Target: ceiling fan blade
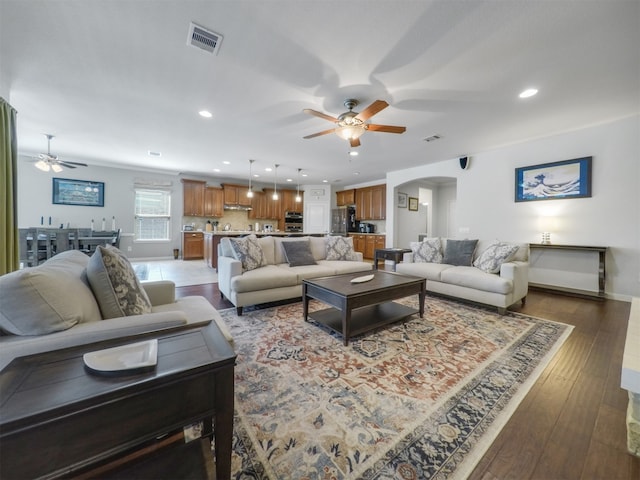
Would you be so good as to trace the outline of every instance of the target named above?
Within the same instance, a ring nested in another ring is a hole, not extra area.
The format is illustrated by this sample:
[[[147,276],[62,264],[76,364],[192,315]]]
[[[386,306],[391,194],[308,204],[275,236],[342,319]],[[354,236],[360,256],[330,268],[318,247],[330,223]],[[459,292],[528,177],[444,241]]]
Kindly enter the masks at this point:
[[[81,166],[87,167],[88,165],[84,163],[68,161],[58,161],[58,163],[68,166],[70,165]]]
[[[392,133],[400,134],[406,132],[406,127],[402,126],[376,125],[378,124],[367,124],[367,130],[374,131]]]
[[[325,119],[334,123],[338,123],[338,119],[329,115],[310,109],[304,109],[303,112],[312,115]]]
[[[77,168],[76,165],[73,165],[63,161],[59,161],[55,164],[68,168],[73,168],[73,169]]]
[[[332,133],[334,133],[335,129],[332,128],[324,131],[313,134],[303,137],[305,139],[315,138],[316,137]]]
[[[370,105],[362,111],[355,117],[358,119],[364,121],[368,119],[390,105],[387,102],[382,100],[376,100]]]
[[[352,138],[351,140],[350,138],[350,143],[351,147],[357,147],[361,145],[359,138]]]

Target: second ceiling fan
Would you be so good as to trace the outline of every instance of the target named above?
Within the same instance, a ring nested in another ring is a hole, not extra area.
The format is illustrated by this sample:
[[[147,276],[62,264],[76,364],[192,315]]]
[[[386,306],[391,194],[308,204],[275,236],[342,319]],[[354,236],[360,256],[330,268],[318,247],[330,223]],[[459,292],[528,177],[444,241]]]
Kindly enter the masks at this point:
[[[366,130],[400,134],[406,131],[406,127],[402,126],[394,126],[366,123],[367,120],[380,111],[389,106],[388,102],[381,100],[377,100],[367,107],[361,113],[353,112],[353,108],[357,106],[359,102],[354,99],[346,99],[343,104],[350,110],[341,114],[337,118],[311,109],[303,109],[304,112],[330,121],[336,124],[335,128],[327,130],[303,137],[304,139],[308,139],[328,134],[333,133],[350,142],[351,147],[356,147],[360,146],[359,138]]]

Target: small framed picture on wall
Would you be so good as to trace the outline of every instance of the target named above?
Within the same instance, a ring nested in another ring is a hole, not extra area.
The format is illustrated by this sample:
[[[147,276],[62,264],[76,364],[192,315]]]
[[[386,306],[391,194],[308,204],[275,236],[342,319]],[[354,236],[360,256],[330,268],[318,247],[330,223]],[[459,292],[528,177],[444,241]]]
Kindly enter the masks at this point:
[[[413,197],[409,197],[408,200],[408,207],[409,211],[418,211],[418,198]]]
[[[397,196],[397,207],[400,208],[407,208],[408,196],[406,193],[398,193]]]

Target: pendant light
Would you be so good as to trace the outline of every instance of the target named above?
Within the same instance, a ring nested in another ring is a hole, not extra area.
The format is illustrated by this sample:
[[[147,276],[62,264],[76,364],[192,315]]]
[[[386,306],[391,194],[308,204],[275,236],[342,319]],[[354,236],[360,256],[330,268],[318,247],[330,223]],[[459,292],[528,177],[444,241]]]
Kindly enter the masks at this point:
[[[277,191],[277,170],[279,166],[279,164],[275,164],[274,179],[274,192],[272,196],[272,198],[274,201],[278,200],[279,197]]]
[[[297,172],[298,170],[297,187],[297,193],[295,198],[295,202],[298,203],[299,203],[303,200],[302,199],[300,195],[300,173],[302,169],[298,167]]]
[[[249,180],[249,186],[247,192],[247,197],[249,198],[253,198],[254,194],[252,190],[252,164],[253,164],[255,160],[251,159],[249,161],[250,165]]]

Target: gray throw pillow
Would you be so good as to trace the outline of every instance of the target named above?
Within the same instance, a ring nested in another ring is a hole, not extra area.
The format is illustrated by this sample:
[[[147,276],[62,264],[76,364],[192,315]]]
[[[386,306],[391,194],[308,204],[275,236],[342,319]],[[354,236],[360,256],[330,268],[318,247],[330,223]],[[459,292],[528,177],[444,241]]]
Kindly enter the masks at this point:
[[[456,266],[472,266],[472,259],[478,240],[455,240],[447,239],[443,263]]]
[[[292,241],[290,242],[282,242],[282,246],[284,251],[287,262],[291,267],[307,265],[315,265],[316,262],[311,251],[309,241]]]
[[[326,260],[352,261],[356,261],[358,257],[356,255],[353,248],[353,237],[333,236],[328,236],[326,239]]]
[[[434,238],[426,238],[421,242],[410,242],[410,247],[413,253],[414,263],[442,263],[443,257],[441,243],[439,236]]]
[[[120,250],[111,246],[99,246],[91,257],[87,266],[87,276],[92,290],[98,302],[102,315],[105,319],[144,314],[151,312],[151,303],[130,262]]]
[[[519,246],[514,244],[496,241],[486,248],[478,258],[474,261],[473,265],[478,268],[488,273],[499,273],[502,263],[510,261],[518,250]]]
[[[233,250],[233,257],[241,262],[243,272],[253,270],[266,265],[265,258],[261,247],[255,235],[250,235],[246,237],[236,238],[230,238],[231,246]]]

